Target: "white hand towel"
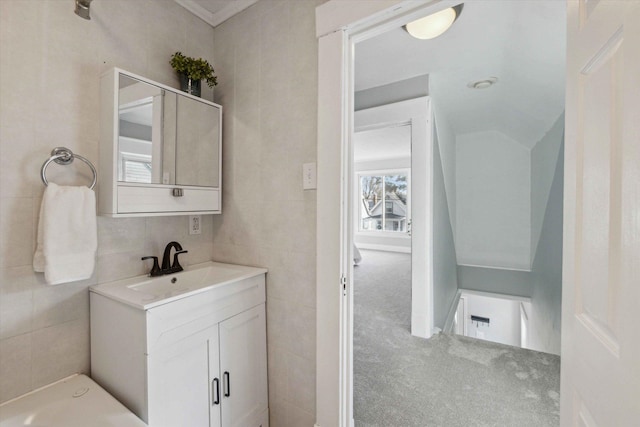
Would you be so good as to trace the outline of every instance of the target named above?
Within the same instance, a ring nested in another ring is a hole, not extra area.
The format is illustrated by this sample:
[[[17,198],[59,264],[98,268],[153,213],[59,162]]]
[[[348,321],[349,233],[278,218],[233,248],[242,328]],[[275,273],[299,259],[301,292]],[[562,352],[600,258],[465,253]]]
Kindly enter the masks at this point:
[[[90,278],[94,271],[97,246],[97,229],[95,192],[87,187],[59,186],[50,182],[45,191],[41,206],[37,235],[37,246],[33,262],[34,272],[44,272],[45,281],[49,284],[53,285]]]

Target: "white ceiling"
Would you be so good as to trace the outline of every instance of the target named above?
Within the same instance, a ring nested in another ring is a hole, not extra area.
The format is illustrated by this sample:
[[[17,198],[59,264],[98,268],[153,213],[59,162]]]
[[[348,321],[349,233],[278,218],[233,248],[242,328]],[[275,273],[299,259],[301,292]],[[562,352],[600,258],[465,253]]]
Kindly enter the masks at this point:
[[[399,28],[358,44],[355,57],[355,79],[357,91],[384,85],[422,75],[429,74],[429,90],[437,111],[446,116],[456,134],[493,130],[499,131],[531,149],[564,110],[565,28],[566,4],[564,0],[475,0],[465,2],[462,14],[449,31],[434,40],[416,40]],[[255,3],[258,0],[174,0],[178,3],[214,27]],[[473,90],[466,87],[469,82],[495,76],[499,81],[489,89]]]
[[[528,148],[532,148],[551,127],[564,109],[566,1],[562,0],[475,0],[466,2],[459,18],[445,34],[433,40],[417,40],[399,28],[358,44],[355,56],[355,74],[356,90],[367,89],[425,74],[429,75],[430,94],[438,111],[444,112],[456,134],[490,130],[500,131]],[[488,78],[492,76],[498,77],[498,82],[489,89],[477,90],[467,88],[469,82]]]
[[[174,0],[179,4],[214,27],[218,25],[257,2],[259,0]]]

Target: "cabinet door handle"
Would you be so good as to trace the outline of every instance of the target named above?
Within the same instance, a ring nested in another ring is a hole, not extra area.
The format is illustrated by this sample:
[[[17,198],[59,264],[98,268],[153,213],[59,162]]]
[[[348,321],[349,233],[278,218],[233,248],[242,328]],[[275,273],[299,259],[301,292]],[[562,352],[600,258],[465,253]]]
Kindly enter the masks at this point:
[[[225,390],[224,395],[226,397],[230,397],[230,375],[228,371],[225,371],[224,374],[224,386]]]
[[[220,402],[220,393],[219,380],[218,378],[214,378],[212,382],[212,404],[217,406]]]

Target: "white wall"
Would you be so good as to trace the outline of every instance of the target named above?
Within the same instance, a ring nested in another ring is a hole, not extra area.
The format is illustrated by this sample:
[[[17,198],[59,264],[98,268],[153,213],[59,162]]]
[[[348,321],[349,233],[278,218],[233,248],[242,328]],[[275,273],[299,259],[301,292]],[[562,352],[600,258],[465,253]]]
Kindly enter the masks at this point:
[[[98,251],[96,271],[91,279],[51,287],[45,285],[41,274],[34,274],[32,267],[37,218],[44,187],[40,179],[40,167],[54,147],[64,145],[98,165],[99,106],[99,77],[102,72],[116,66],[178,88],[178,77],[169,64],[170,55],[178,50],[189,55],[213,60],[213,29],[172,1],[124,0],[94,1],[91,6],[91,22],[80,18],[73,11],[73,1],[43,0],[38,1],[0,0],[0,156],[3,160],[0,173],[0,401],[4,401],[74,373],[89,371],[89,316],[88,285],[144,274],[150,267],[139,259],[145,255],[159,255],[169,241],[177,239],[188,252],[183,265],[211,260],[213,250],[212,216],[202,217],[202,235],[189,236],[186,217],[127,218],[123,219],[98,218]],[[47,177],[55,183],[80,184],[90,179],[82,164],[49,168]],[[212,100],[212,92],[205,87],[204,97]]]
[[[462,291],[461,297],[465,297],[466,311],[465,315],[466,329],[466,336],[473,337],[509,345],[520,347],[520,306],[521,300],[517,299],[499,298],[499,297],[469,292]],[[490,322],[488,326],[484,323],[478,323],[470,321],[472,315],[489,318]]]
[[[535,250],[533,264],[530,272],[465,266],[458,266],[458,280],[461,288],[489,292],[531,297],[531,309],[529,313],[529,327],[528,348],[555,354],[560,354],[560,329],[562,278],[562,218],[563,164],[562,147],[564,118],[562,114],[542,140],[531,150],[531,218],[532,250]]]
[[[459,265],[457,269],[459,288],[517,296],[530,297],[532,294],[531,279],[531,273],[526,271],[507,270],[503,269],[463,266]]]
[[[529,150],[503,134],[495,131],[488,131],[458,135],[456,142],[456,247],[459,264],[510,268],[530,270],[531,235],[530,221],[531,213],[531,167]]]
[[[272,426],[311,426],[315,423],[316,320],[316,190],[302,190],[302,163],[317,162],[318,44],[315,34],[315,7],[322,1],[260,1],[214,29],[215,61],[220,83],[215,92],[215,100],[223,105],[223,215],[214,219],[214,259],[227,262],[266,266],[269,270],[267,277],[267,324],[270,422]]]
[[[529,320],[530,335],[529,340],[529,348],[560,355],[561,335],[562,260],[563,232],[563,178],[564,172],[563,135],[556,132],[554,137],[561,141],[555,158],[547,159],[556,165],[543,218],[540,236],[531,272],[532,286],[532,308]],[[534,178],[534,182],[544,182],[535,178],[537,173],[546,173],[546,167],[534,167]],[[533,160],[541,158],[534,152],[539,147],[534,147]],[[546,148],[541,146],[541,150]]]
[[[531,152],[531,262],[533,263],[539,241],[552,183],[556,172],[556,165],[564,134],[564,114],[563,112],[550,129],[545,135],[534,147]]]
[[[433,158],[433,250],[434,257],[433,270],[434,326],[443,329],[450,309],[457,293],[458,287],[456,253],[447,199],[447,193],[445,189],[445,178],[443,172],[443,163],[440,152],[438,135],[434,131]]]
[[[446,115],[439,107],[439,99],[435,94],[432,98],[432,103],[435,122],[436,133],[438,137],[440,154],[442,161],[442,166],[447,197],[448,208],[450,216],[451,225],[455,237],[456,229],[456,167],[456,136],[450,123]]]
[[[398,158],[378,160],[358,162],[354,162],[354,169],[356,172],[367,171],[377,171],[393,169],[395,170],[400,169],[411,169],[411,157],[406,157],[404,158]]]
[[[384,85],[356,91],[354,95],[354,110],[357,111],[407,100],[427,96],[428,94],[428,86],[429,76],[426,74],[418,76]]]

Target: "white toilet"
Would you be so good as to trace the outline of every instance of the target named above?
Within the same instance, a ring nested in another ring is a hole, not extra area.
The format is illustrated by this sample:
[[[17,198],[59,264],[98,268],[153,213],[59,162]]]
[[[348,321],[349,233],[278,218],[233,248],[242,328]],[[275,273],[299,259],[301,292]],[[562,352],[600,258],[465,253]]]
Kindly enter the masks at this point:
[[[0,427],[46,426],[47,427],[144,427],[148,426],[86,375],[76,374],[35,391],[4,403],[0,405]]]

